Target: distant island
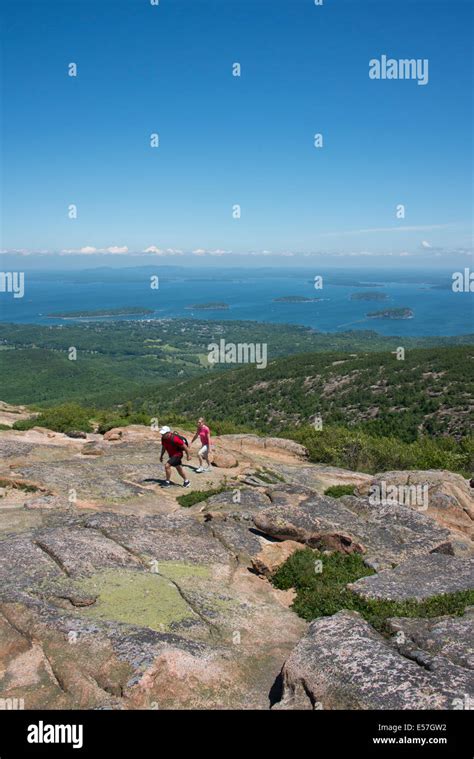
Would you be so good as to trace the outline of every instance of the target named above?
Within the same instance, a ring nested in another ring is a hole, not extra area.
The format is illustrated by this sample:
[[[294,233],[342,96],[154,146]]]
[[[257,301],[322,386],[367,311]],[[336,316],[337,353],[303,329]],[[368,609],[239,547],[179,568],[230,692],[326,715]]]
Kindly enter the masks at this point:
[[[331,277],[325,277],[325,284],[336,286],[353,287],[375,288],[384,287],[383,283],[367,282],[360,281],[342,277],[335,279]],[[314,286],[314,280],[307,280],[307,283]]]
[[[409,308],[396,308],[392,309],[388,309],[369,313],[367,315],[368,318],[395,319],[409,319],[413,318],[414,314],[413,310]]]
[[[356,292],[351,295],[350,299],[358,301],[378,301],[387,300],[388,296],[384,293],[374,292]]]
[[[141,307],[124,307],[120,308],[116,308],[99,310],[88,310],[65,312],[48,313],[46,316],[50,318],[75,318],[98,317],[107,317],[129,315],[149,315],[154,313],[155,310]]]
[[[229,304],[222,302],[208,302],[210,303],[197,304],[193,304],[186,307],[187,309],[198,310],[225,310],[229,309]]]
[[[273,299],[273,302],[296,303],[307,302],[313,302],[321,300],[321,298],[293,295],[291,296],[283,296]]]

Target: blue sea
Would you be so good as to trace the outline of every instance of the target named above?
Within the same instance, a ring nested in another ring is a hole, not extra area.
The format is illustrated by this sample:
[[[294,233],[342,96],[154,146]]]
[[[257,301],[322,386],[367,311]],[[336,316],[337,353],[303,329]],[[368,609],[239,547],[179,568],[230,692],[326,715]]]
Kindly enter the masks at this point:
[[[323,289],[314,289],[314,271],[269,269],[253,271],[242,269],[202,271],[181,270],[177,267],[163,267],[162,273],[155,267],[116,269],[106,267],[79,271],[51,271],[25,272],[25,297],[15,299],[11,293],[0,293],[0,321],[57,325],[72,321],[48,317],[50,313],[140,306],[154,310],[152,315],[114,317],[124,319],[157,319],[178,317],[219,320],[246,320],[303,325],[325,332],[370,329],[385,335],[416,336],[446,336],[474,332],[474,293],[454,293],[451,288],[451,272],[438,272],[428,275],[422,272],[403,274],[381,270],[350,272],[338,270],[323,272]],[[367,312],[406,307],[412,309],[414,318],[399,320],[367,317]],[[387,301],[364,301],[350,300],[354,292],[378,292],[387,294]],[[227,302],[229,310],[201,310],[188,308],[195,303]],[[310,302],[280,303],[274,299],[286,296],[302,296],[322,299]],[[150,288],[150,276],[159,273],[159,289]]]

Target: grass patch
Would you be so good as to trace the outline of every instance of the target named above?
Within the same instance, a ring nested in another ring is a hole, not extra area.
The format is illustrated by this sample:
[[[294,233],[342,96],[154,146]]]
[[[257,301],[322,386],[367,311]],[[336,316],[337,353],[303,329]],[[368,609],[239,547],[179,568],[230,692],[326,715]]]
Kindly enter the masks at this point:
[[[373,599],[364,600],[345,588],[346,584],[365,576],[371,575],[375,572],[364,565],[362,557],[358,554],[348,554],[335,553],[327,556],[310,549],[295,552],[278,570],[272,578],[274,586],[283,590],[294,588],[297,594],[292,608],[300,616],[309,621],[319,617],[330,616],[343,609],[356,611],[377,630],[382,633],[387,633],[386,620],[391,617],[413,617],[430,618],[445,615],[459,616],[464,613],[465,607],[474,603],[474,590],[436,596],[424,601],[388,601]],[[317,561],[321,561],[323,571],[317,572]]]
[[[212,496],[229,490],[229,487],[221,487],[219,488],[211,489],[204,491],[199,490],[193,491],[182,496],[178,496],[176,500],[183,507],[188,508],[207,499]]]
[[[346,495],[354,495],[354,485],[334,485],[336,486],[331,486],[324,491],[324,495],[330,496],[334,498],[339,498]]]

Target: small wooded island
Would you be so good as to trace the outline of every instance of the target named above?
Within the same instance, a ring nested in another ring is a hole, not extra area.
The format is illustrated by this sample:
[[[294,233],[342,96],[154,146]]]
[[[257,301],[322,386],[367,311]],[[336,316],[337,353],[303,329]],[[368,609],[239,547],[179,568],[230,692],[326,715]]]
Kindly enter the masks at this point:
[[[64,312],[48,313],[46,316],[50,318],[76,318],[99,317],[106,317],[130,315],[149,315],[154,313],[155,310],[141,307],[123,307],[119,308],[115,308],[99,310],[87,310]]]
[[[351,294],[350,299],[358,301],[380,301],[387,300],[388,296],[384,293],[374,292],[358,292]]]
[[[303,296],[295,295],[290,296],[283,296],[273,299],[273,302],[286,303],[294,303],[311,302],[315,302],[321,300],[320,298],[315,298]]]
[[[229,309],[229,304],[221,302],[208,302],[210,303],[194,304],[190,305],[186,307],[187,309],[198,310],[225,310]]]
[[[396,308],[392,309],[388,309],[369,313],[366,316],[369,318],[392,319],[409,319],[413,318],[414,314],[413,310],[409,308]]]

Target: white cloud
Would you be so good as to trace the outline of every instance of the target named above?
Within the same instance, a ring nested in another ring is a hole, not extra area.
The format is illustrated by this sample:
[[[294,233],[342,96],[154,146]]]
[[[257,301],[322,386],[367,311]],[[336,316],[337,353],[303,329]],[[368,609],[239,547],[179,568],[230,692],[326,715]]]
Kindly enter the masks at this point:
[[[66,255],[73,254],[80,255],[88,255],[104,253],[115,254],[126,254],[130,251],[127,246],[112,246],[105,248],[97,248],[93,246],[82,246],[84,247],[73,249],[62,249],[59,254]]]
[[[169,248],[165,249],[161,249],[154,245],[153,245],[146,248],[142,253],[149,254],[153,254],[161,256],[183,255],[183,251],[179,249]],[[132,254],[135,255],[141,255],[139,254]]]
[[[326,250],[296,251],[286,250],[275,252],[265,249],[243,251],[236,253],[229,249],[215,248],[211,249],[197,248],[191,251],[174,248],[162,249],[155,245],[150,245],[144,249],[129,249],[127,245],[121,246],[113,245],[103,248],[87,245],[81,247],[58,250],[30,249],[7,248],[0,251],[0,253],[21,256],[44,255],[80,255],[84,256],[101,255],[126,255],[136,257],[147,255],[165,257],[191,255],[199,257],[222,257],[230,255],[235,255],[236,259],[248,257],[265,257],[284,258],[288,257],[303,258],[326,256],[341,257],[359,257],[380,256],[413,257],[428,258],[435,255],[459,255],[472,257],[473,253],[472,248],[459,246],[450,248],[437,246],[425,240],[418,239],[417,247],[399,252],[395,251],[358,249],[355,244],[351,250]]]
[[[153,253],[158,255],[162,255],[164,252],[164,251],[155,246],[149,246],[142,252],[145,253]]]
[[[127,246],[111,246],[107,248],[105,252],[112,254],[126,254],[130,251],[129,250]]]

